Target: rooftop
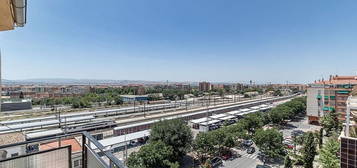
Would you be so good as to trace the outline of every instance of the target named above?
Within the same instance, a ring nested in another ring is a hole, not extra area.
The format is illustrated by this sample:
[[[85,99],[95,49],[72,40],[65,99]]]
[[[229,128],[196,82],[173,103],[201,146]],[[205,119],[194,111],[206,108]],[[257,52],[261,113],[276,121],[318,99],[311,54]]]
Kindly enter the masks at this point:
[[[65,146],[70,145],[71,147],[72,153],[75,152],[77,152],[82,151],[82,147],[81,146],[75,138],[73,138],[71,139],[61,140],[60,143],[61,141],[61,146]],[[40,144],[40,150],[46,150],[59,147],[59,141],[55,141],[53,142]]]
[[[148,97],[148,95],[121,95],[121,97],[131,98],[144,97]]]
[[[0,145],[5,145],[17,143],[26,141],[25,140],[25,137],[22,133],[18,132],[14,132],[10,133],[0,134]]]
[[[314,84],[326,84],[326,85],[330,84],[334,85],[343,84],[357,84],[357,76],[331,76],[329,80],[325,80],[315,81]]]

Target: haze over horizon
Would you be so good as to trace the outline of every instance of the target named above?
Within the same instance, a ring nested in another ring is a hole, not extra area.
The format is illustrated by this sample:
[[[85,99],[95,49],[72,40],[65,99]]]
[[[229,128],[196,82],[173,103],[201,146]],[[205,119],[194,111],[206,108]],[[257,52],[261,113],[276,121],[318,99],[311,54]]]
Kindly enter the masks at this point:
[[[333,1],[319,0],[285,1],[281,0],[265,1],[256,0],[248,1],[227,0],[223,2],[199,0],[168,1],[162,0],[148,1],[110,0],[103,4],[93,1],[78,0],[74,1],[56,1],[36,0],[28,4],[27,22],[26,27],[7,32],[0,32],[0,48],[2,53],[3,79],[59,78],[113,80],[182,81],[210,81],[214,82],[247,81],[251,80],[263,83],[269,82],[276,83],[308,83],[323,77],[327,79],[329,74],[348,75],[356,75],[357,49],[355,45],[357,41],[357,1]],[[83,6],[85,10],[76,10]]]

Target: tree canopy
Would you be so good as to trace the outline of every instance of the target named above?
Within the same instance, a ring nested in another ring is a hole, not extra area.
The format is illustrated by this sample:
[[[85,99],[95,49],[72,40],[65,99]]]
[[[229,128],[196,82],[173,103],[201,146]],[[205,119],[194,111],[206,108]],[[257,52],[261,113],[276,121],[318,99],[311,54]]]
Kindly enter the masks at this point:
[[[275,129],[268,129],[266,130],[261,129],[257,130],[253,138],[253,140],[255,143],[259,148],[262,153],[271,158],[278,158],[282,156],[283,152],[283,145],[282,140],[283,142],[283,137],[282,133],[281,133]]]
[[[172,147],[173,149],[174,154],[176,158],[180,158],[186,154],[190,149],[192,142],[193,138],[192,133],[190,129],[185,123],[184,121],[177,119],[173,120],[164,120],[157,123],[153,125],[151,129],[150,136],[150,141],[161,141],[165,143],[167,145]]]
[[[285,158],[284,163],[284,168],[292,168],[292,161],[289,156],[288,154]]]
[[[129,168],[158,168],[156,167],[165,168],[174,168],[178,167],[178,163],[177,162],[173,162],[174,158],[174,152],[172,147],[167,145],[161,141],[158,141],[145,145],[137,152],[135,152],[131,153],[127,164]]]
[[[307,168],[313,168],[313,163],[316,153],[317,155],[316,148],[316,143],[314,133],[310,132],[309,131],[306,135],[304,142],[303,147],[301,151],[302,155],[302,158],[304,162],[304,167]]]
[[[340,160],[337,155],[339,153],[340,149],[340,144],[338,140],[334,138],[329,138],[331,139],[328,139],[319,152],[319,160],[321,165],[325,168],[335,168],[340,166]]]
[[[330,111],[332,112],[327,112],[323,117],[321,120],[321,124],[325,131],[326,131],[326,135],[328,136],[332,134],[332,132],[339,132],[341,128],[341,123],[339,122],[337,112],[336,114],[335,110]]]

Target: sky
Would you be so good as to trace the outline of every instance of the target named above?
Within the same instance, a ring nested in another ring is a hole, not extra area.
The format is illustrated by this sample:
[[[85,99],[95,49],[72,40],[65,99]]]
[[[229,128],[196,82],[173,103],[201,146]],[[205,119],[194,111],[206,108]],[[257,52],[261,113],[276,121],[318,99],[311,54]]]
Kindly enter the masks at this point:
[[[59,78],[132,80],[169,81],[245,82],[252,80],[258,83],[270,82],[275,83],[308,83],[331,74],[346,75],[356,75],[357,69],[357,1],[315,0],[220,0],[108,0],[104,1],[90,0],[28,0],[27,23],[25,27],[10,31],[0,32],[0,46],[2,54],[2,74],[4,79]]]

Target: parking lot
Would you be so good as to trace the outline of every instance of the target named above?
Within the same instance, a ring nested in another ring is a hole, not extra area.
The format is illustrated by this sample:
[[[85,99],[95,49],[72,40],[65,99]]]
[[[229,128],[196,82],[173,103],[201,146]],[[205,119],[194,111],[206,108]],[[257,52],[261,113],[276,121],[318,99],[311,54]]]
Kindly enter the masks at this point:
[[[312,131],[316,131],[320,129],[321,128],[320,126],[312,125],[308,124],[308,122],[307,117],[302,117],[304,118],[300,118],[297,120],[289,122],[281,131],[283,134],[284,138],[288,138],[291,137],[291,133],[294,131],[301,131],[305,132]]]

